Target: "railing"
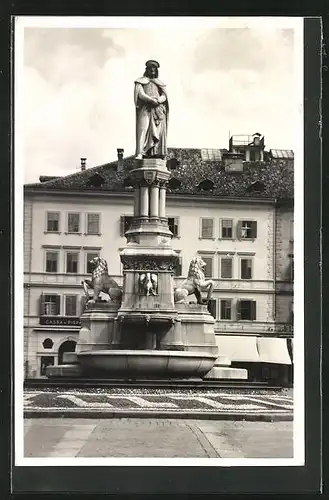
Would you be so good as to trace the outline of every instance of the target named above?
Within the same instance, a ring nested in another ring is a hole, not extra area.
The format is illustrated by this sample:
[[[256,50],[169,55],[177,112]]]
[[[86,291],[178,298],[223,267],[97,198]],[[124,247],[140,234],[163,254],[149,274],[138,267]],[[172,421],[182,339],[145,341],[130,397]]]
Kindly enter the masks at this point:
[[[232,146],[241,146],[256,145],[263,146],[264,142],[264,137],[262,136],[256,136],[257,137],[259,137],[259,141],[258,144],[255,142],[255,136],[246,134],[239,134],[235,135],[232,135],[229,140],[230,151],[232,148]]]

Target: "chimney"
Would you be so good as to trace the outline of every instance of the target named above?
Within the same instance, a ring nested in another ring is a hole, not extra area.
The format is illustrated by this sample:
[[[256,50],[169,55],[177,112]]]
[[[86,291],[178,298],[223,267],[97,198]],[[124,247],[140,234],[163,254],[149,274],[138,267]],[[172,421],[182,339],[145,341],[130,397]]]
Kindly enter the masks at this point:
[[[122,172],[124,169],[123,161],[124,149],[120,148],[118,148],[117,151],[118,162],[118,166],[117,170],[118,172]]]
[[[86,160],[88,159],[84,158],[79,159],[81,160],[81,171],[85,171],[86,169]]]

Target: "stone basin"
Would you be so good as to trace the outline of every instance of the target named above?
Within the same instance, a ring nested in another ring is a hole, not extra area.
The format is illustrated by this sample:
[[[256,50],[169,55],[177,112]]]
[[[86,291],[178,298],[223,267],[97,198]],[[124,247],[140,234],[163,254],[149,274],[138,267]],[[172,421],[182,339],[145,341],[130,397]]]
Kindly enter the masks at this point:
[[[90,375],[102,374],[104,376],[106,372],[111,377],[119,375],[145,377],[166,377],[179,378],[196,376],[197,377],[203,377],[214,365],[217,355],[205,352],[162,350],[102,350],[98,351],[93,351],[79,352],[78,357],[83,374]]]

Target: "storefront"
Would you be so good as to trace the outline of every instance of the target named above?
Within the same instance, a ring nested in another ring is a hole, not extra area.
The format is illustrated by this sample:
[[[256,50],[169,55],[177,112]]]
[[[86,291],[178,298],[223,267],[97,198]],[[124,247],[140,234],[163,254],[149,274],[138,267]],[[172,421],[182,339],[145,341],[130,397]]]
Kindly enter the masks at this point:
[[[29,334],[28,351],[25,367],[25,378],[36,378],[45,377],[46,366],[58,364],[63,364],[63,357],[66,352],[74,352],[78,338],[80,326],[80,322],[79,318],[58,317],[46,317],[40,319],[40,325],[32,329]]]

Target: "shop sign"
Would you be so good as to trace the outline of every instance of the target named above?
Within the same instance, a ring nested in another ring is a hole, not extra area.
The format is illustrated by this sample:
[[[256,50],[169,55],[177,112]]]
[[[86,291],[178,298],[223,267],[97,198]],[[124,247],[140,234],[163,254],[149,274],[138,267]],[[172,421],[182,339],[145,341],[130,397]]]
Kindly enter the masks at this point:
[[[80,326],[81,324],[80,319],[79,317],[47,316],[41,316],[40,319],[40,324],[42,325],[57,326]]]

